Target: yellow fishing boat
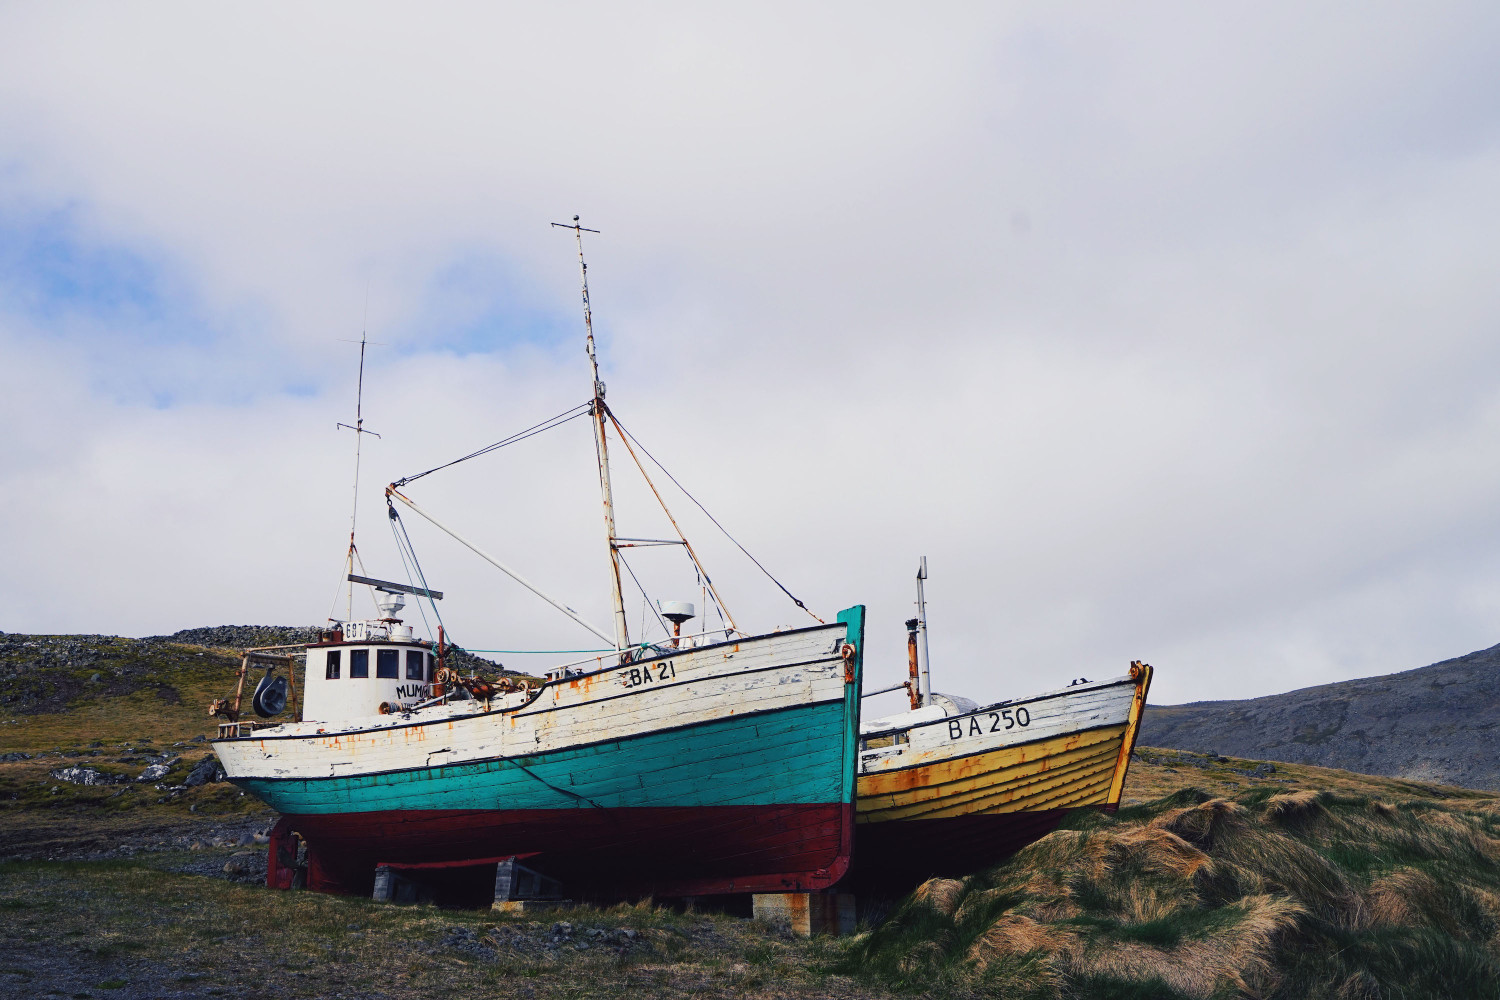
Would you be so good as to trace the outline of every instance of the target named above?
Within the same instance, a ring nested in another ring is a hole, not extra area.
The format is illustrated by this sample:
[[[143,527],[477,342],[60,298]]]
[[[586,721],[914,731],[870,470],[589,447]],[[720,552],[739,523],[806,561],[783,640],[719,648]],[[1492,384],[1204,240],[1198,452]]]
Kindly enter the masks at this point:
[[[856,791],[855,878],[863,884],[905,885],[938,875],[961,876],[988,867],[1056,828],[1068,811],[1086,807],[1117,809],[1153,673],[1151,666],[1134,661],[1125,675],[1101,681],[1075,680],[1065,688],[983,706],[931,690],[925,638],[925,558],[918,576],[919,617],[908,622],[910,680],[902,685],[911,693],[911,711],[861,723]]]

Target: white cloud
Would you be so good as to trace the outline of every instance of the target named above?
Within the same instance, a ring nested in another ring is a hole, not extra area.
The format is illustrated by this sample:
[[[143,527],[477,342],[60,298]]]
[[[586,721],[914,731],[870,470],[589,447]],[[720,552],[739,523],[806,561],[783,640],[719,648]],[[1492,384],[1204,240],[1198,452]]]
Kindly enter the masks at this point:
[[[128,248],[163,274],[163,323],[78,307],[62,319],[0,299],[0,340],[13,390],[3,399],[6,629],[148,632],[227,621],[309,621],[326,614],[346,525],[350,397],[352,336],[366,323],[375,341],[367,391],[369,424],[387,436],[367,449],[363,548],[371,572],[395,572],[377,486],[567,408],[587,392],[568,235],[546,226],[578,212],[605,233],[589,243],[595,305],[612,399],[629,426],[799,595],[827,614],[857,600],[872,606],[872,672],[898,675],[916,556],[928,554],[938,686],[987,699],[1120,670],[1134,657],[1160,666],[1159,701],[1246,694],[1411,666],[1493,643],[1497,417],[1494,260],[1497,235],[1495,17],[1486,7],[1287,10],[978,8],[626,9],[327,6],[266,12],[114,6],[7,8],[0,21],[0,193],[17,224],[65,208],[78,244]],[[413,486],[413,494],[597,620],[607,617],[589,441],[579,425]],[[415,521],[411,527],[454,631],[473,646],[588,645],[588,636]],[[763,626],[796,622],[793,609],[699,524],[693,530],[741,618]],[[684,586],[644,552],[637,564],[672,597]],[[149,407],[162,382],[180,388],[171,406]]]

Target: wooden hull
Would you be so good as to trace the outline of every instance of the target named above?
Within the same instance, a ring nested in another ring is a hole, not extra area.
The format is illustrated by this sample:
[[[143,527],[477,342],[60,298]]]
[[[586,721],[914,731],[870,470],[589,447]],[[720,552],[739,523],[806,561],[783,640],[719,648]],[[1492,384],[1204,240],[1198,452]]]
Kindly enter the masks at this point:
[[[364,720],[341,726],[305,722],[214,744],[232,781],[271,804],[310,845],[310,885],[334,891],[363,892],[378,863],[421,864],[537,853],[534,863],[583,896],[813,890],[830,885],[846,872],[853,843],[853,793],[863,608],[841,613],[839,623],[678,652],[549,683],[537,696],[489,712],[442,705],[446,715],[415,712],[410,719]]]
[[[1071,810],[1058,808],[1007,813],[973,814],[946,818],[857,825],[855,838],[856,864],[845,884],[854,891],[873,890],[880,894],[905,892],[933,877],[960,878],[996,865],[1020,849],[1056,829]]]
[[[937,875],[962,876],[998,863],[1019,848],[1053,830],[1070,810],[1088,807],[1117,808],[1153,670],[1137,663],[1128,677],[1071,688],[1030,699],[1000,703],[967,714],[864,736],[857,782],[856,882],[900,889]]]
[[[849,861],[849,832],[853,826],[852,804],[787,804],[759,806],[671,807],[576,810],[413,811],[288,817],[288,822],[315,846],[309,888],[367,895],[376,863],[419,864],[532,853],[528,863],[561,880],[575,898],[621,898],[726,893],[816,891],[830,886],[846,873]]]

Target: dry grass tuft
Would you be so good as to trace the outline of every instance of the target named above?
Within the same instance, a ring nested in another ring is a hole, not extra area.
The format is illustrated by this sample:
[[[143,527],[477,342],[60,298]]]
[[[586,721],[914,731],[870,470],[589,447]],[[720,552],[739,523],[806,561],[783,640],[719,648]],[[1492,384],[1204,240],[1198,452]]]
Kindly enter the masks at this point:
[[[1293,929],[1302,909],[1284,899],[1268,896],[1246,898],[1225,909],[1226,925],[1210,936],[1185,942],[1174,948],[1162,948],[1136,942],[1113,942],[1091,951],[1076,962],[1079,970],[1091,976],[1136,980],[1160,979],[1178,993],[1195,998],[1210,998],[1229,990],[1259,994],[1277,981],[1273,949],[1277,937]]]
[[[1213,863],[1210,856],[1172,830],[1154,826],[1127,828],[1110,837],[1110,851],[1116,865],[1128,858],[1131,862],[1152,873],[1170,877],[1190,880],[1203,868]]]
[[[1321,804],[1322,793],[1316,791],[1306,790],[1275,795],[1266,801],[1264,808],[1264,816],[1269,820],[1285,825],[1325,816],[1327,812]]]
[[[1002,958],[1040,953],[1047,955],[1070,955],[1080,950],[1081,945],[1077,934],[1051,928],[1027,916],[1019,914],[1007,914],[994,922],[970,946],[967,956],[973,968],[981,974]]]
[[[1366,894],[1371,925],[1377,927],[1398,927],[1424,921],[1426,912],[1441,904],[1443,889],[1431,875],[1418,869],[1402,867],[1379,877],[1371,884]]]
[[[1156,828],[1168,830],[1193,843],[1207,847],[1212,846],[1215,836],[1244,827],[1248,812],[1244,806],[1226,799],[1215,798],[1191,807],[1170,810],[1157,817],[1150,825]]]
[[[913,895],[914,901],[925,904],[936,912],[945,916],[951,916],[957,907],[964,889],[963,882],[951,879],[936,878],[928,881],[918,888]]]

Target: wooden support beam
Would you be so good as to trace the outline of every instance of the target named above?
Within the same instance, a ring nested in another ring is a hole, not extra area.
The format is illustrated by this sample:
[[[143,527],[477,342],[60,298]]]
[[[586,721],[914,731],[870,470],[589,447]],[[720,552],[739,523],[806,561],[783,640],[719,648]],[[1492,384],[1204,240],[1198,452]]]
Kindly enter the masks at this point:
[[[754,919],[786,926],[794,933],[807,938],[818,933],[840,936],[853,934],[856,924],[855,896],[848,893],[823,892],[819,893],[757,893],[752,896],[752,911]]]

